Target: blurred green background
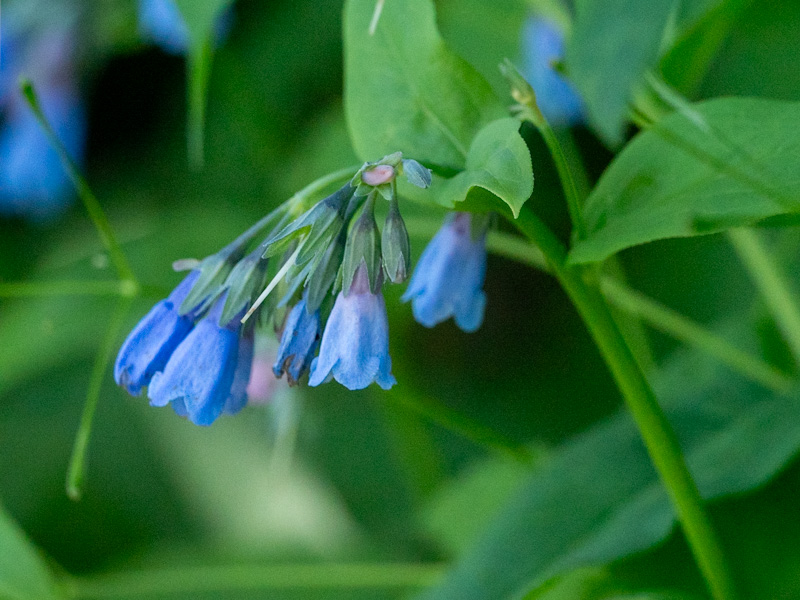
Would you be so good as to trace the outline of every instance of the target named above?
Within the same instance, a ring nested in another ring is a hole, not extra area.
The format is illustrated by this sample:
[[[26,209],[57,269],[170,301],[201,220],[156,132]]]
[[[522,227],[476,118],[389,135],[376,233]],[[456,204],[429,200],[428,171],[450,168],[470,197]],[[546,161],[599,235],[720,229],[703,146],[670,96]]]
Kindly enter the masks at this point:
[[[113,298],[76,297],[0,299],[0,496],[6,509],[51,561],[75,575],[140,568],[239,562],[314,563],[363,561],[446,564],[473,542],[524,476],[548,461],[564,443],[617,411],[619,395],[576,314],[551,277],[505,259],[491,256],[486,286],[488,305],[483,327],[467,336],[449,322],[430,331],[415,323],[397,288],[387,290],[394,371],[400,385],[389,394],[373,389],[351,393],[332,383],[315,390],[282,388],[270,405],[251,407],[235,418],[223,418],[211,428],[198,428],[117,388],[107,373],[92,437],[84,497],[76,504],[64,495],[65,473],[95,354],[114,307]],[[98,0],[84,5],[86,44],[83,90],[89,107],[89,133],[85,173],[122,241],[137,274],[155,293],[137,300],[127,318],[126,331],[179,279],[169,266],[174,259],[211,254],[300,187],[334,169],[357,163],[349,144],[342,111],[341,0],[239,0],[230,37],[217,51],[210,80],[205,169],[189,171],[185,151],[185,62],[138,41],[133,2]],[[713,503],[713,514],[744,588],[752,598],[800,598],[800,521],[796,511],[800,472],[795,464],[757,491]],[[655,243],[625,252],[622,258],[632,285],[707,324],[727,328],[754,305],[754,293],[731,249],[720,235]],[[694,96],[747,95],[787,99],[800,98],[796,53],[800,43],[800,5],[793,0],[753,3],[734,26]],[[0,219],[0,282],[113,278],[102,247],[82,208],[76,203],[62,219],[44,225]],[[443,0],[437,3],[441,31],[447,42],[486,75],[502,95],[506,93],[494,67],[505,56],[519,59],[521,25],[530,8],[520,1]],[[620,573],[696,592],[701,588],[682,538],[677,533],[658,547],[612,567]],[[421,401],[444,405],[535,451],[532,466],[434,423],[408,405]],[[530,137],[536,180],[535,203],[566,228],[556,177],[543,144]],[[590,132],[573,132],[591,175],[597,177],[612,156]],[[797,282],[800,237],[795,230],[766,232]],[[404,587],[319,593],[323,598],[396,598],[411,593]],[[785,362],[785,350],[764,318],[752,336],[767,354]],[[242,590],[226,593],[225,598],[313,598],[312,592]],[[671,362],[677,346],[671,339],[651,334],[658,365]],[[220,591],[185,594],[185,598],[222,598]],[[412,239],[417,257],[426,240]],[[691,371],[678,384],[693,388]],[[424,214],[425,208],[403,207],[411,215]]]

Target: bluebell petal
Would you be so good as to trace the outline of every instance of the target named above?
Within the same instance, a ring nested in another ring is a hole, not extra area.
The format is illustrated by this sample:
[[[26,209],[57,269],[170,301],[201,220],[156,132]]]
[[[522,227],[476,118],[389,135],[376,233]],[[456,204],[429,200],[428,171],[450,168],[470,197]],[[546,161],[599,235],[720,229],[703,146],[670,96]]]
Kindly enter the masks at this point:
[[[291,311],[285,325],[273,370],[275,376],[279,378],[286,372],[288,381],[291,386],[298,381],[309,367],[319,345],[320,331],[320,315],[318,310],[311,314],[307,312],[305,300],[301,300]]]
[[[140,33],[145,38],[160,46],[163,50],[176,55],[184,54],[189,49],[189,30],[174,0],[140,0],[138,17]]]
[[[365,267],[361,265],[357,272],[349,294],[339,293],[323,334],[319,356],[312,362],[309,386],[317,386],[333,378],[350,390],[362,389],[375,382],[384,389],[390,388],[397,382],[391,373],[391,361],[388,350],[388,323],[385,304],[382,293],[371,293]]]
[[[149,384],[154,374],[163,369],[172,353],[193,328],[193,319],[189,316],[178,316],[178,307],[188,293],[197,277],[197,271],[188,275],[173,291],[168,298],[157,303],[151,310],[136,326],[122,345],[115,362],[114,373],[115,381],[133,395],[139,395],[143,387]]]
[[[538,106],[542,113],[553,126],[561,126],[579,124],[585,119],[582,100],[572,85],[553,68],[554,63],[563,59],[565,48],[563,34],[557,25],[549,20],[538,17],[530,17],[523,30],[523,37],[525,57],[525,74],[534,89]]]
[[[453,316],[459,327],[468,332],[475,331],[482,323],[486,299],[482,289],[485,278],[487,258],[485,244],[485,234],[479,234],[477,238],[473,238],[471,216],[466,213],[453,213],[425,249],[412,276],[411,282],[401,300],[412,302],[412,310],[416,321],[430,328]]]
[[[223,413],[231,415],[237,413],[242,410],[247,403],[248,397],[247,390],[253,364],[254,352],[254,341],[252,332],[240,337],[236,368],[230,392],[223,409]]]

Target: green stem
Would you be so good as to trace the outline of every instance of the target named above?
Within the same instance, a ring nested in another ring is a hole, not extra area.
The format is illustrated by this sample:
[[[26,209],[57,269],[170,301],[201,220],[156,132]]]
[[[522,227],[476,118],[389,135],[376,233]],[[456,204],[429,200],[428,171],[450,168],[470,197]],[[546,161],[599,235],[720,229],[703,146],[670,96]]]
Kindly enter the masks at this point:
[[[793,384],[789,376],[767,363],[740,350],[722,338],[673,310],[665,306],[611,278],[606,277],[601,279],[601,289],[606,298],[614,305],[630,314],[636,315],[655,328],[681,341],[694,346],[717,358],[722,363],[751,380],[779,393],[786,392]]]
[[[86,456],[95,414],[99,399],[103,381],[114,350],[116,340],[130,306],[132,299],[123,297],[119,301],[110,321],[107,331],[97,355],[91,374],[87,396],[73,448],[68,468],[66,487],[67,495],[73,500],[80,500],[85,470]]]
[[[756,286],[785,339],[791,351],[796,364],[800,366],[800,307],[795,300],[795,294],[755,231],[750,229],[732,229],[728,231],[729,239],[753,282]]]
[[[131,571],[95,576],[75,577],[63,580],[61,587],[69,598],[96,599],[139,597],[154,595],[182,595],[241,590],[339,590],[403,588],[424,588],[435,584],[443,575],[445,566],[434,564],[344,564],[301,565],[247,565],[209,566]]]
[[[566,266],[566,249],[552,232],[531,210],[527,208],[514,223],[544,254],[553,272],[583,319],[611,372],[636,423],[652,461],[671,499],[695,559],[713,597],[717,600],[730,600],[735,598],[734,586],[720,546],[703,506],[699,492],[687,466],[675,434],[616,324],[599,290],[589,286],[584,280],[580,268]]]
[[[107,250],[120,278],[134,286],[138,286],[136,278],[105,214],[99,202],[94,195],[61,141],[55,133],[43,113],[34,88],[31,82],[23,78],[20,82],[20,89],[30,108],[49,141],[58,154],[65,169],[72,181],[80,198],[102,241]]]
[[[547,121],[543,117],[534,123],[540,132],[550,152],[553,159],[562,185],[574,231],[578,239],[586,237],[586,228],[582,213],[581,199],[568,162],[557,137],[555,133]]]
[[[210,32],[207,39],[201,43],[192,45],[187,60],[187,146],[189,165],[193,170],[200,170],[204,163],[204,148],[206,113],[208,89],[213,51],[212,34]]]

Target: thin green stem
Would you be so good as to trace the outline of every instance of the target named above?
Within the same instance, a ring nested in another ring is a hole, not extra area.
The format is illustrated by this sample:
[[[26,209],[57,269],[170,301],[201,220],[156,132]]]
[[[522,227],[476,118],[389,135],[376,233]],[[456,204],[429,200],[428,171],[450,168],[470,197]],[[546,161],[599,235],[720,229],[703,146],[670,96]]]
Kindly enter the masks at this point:
[[[733,581],[726,565],[722,551],[704,508],[701,497],[687,466],[675,434],[634,357],[621,334],[599,290],[586,284],[580,268],[566,265],[566,250],[556,236],[530,209],[525,209],[514,223],[544,254],[553,272],[572,301],[584,321],[610,370],[636,423],[652,461],[671,499],[688,542],[713,597],[717,600],[731,600],[736,597]]]
[[[736,372],[765,387],[779,393],[786,392],[792,385],[792,379],[786,374],[769,364],[735,347],[722,338],[675,311],[609,277],[601,278],[601,289],[606,298],[614,305],[630,314],[636,315],[655,328],[683,342],[693,346],[713,356]]]
[[[687,317],[632,288],[615,278],[607,275],[600,278],[601,290],[609,302],[619,309],[640,319],[655,329],[708,354],[741,375],[778,393],[785,392],[792,383],[790,376],[757,357],[742,351],[723,338]],[[492,230],[487,237],[487,248],[490,252],[547,272],[551,271],[541,251],[522,238]],[[427,238],[433,237],[440,224],[429,219],[408,219],[407,224],[412,235]]]
[[[34,88],[31,82],[23,78],[20,82],[20,89],[34,115],[49,141],[59,155],[60,159],[87,211],[121,279],[129,282],[134,286],[138,285],[137,280],[102,208],[64,146],[50,125],[43,113]]]
[[[208,89],[213,53],[212,33],[208,33],[208,39],[199,44],[193,44],[190,50],[186,65],[187,73],[187,147],[189,166],[194,170],[200,170],[204,163],[204,151],[206,112]]]
[[[586,227],[582,213],[582,202],[574,179],[571,172],[569,164],[555,133],[547,121],[542,117],[536,125],[549,149],[558,173],[566,199],[568,209],[574,232],[578,239],[586,237]]]
[[[787,280],[765,247],[757,232],[751,229],[730,229],[728,233],[728,237],[753,282],[759,291],[791,351],[796,364],[800,366],[800,307],[796,301],[796,296]]]
[[[105,336],[102,342],[92,369],[87,395],[68,468],[66,484],[67,495],[73,500],[80,500],[84,476],[87,451],[94,419],[104,378],[112,357],[117,337],[132,301],[130,297],[124,297],[119,300],[111,319]]]
[[[445,572],[445,566],[434,564],[343,564],[301,565],[242,565],[193,567],[131,571],[94,576],[67,578],[60,585],[68,597],[81,600],[138,597],[153,595],[197,594],[202,593],[243,590],[343,590],[396,588],[403,589],[424,588],[435,584]]]
[[[20,282],[0,283],[0,297],[12,298],[19,297],[64,296],[70,295],[83,296],[117,296],[134,297],[140,289],[129,281],[121,280],[113,281],[57,281],[35,282]]]

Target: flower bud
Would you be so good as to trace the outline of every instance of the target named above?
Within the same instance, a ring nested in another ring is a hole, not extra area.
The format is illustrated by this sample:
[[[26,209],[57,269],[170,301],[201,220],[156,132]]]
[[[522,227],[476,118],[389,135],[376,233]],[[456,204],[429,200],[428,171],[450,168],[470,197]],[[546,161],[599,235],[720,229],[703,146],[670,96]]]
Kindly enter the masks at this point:
[[[401,283],[406,280],[410,269],[410,245],[409,236],[405,224],[399,211],[398,203],[395,199],[391,204],[384,226],[382,234],[382,247],[384,270],[389,280],[394,283]]]
[[[361,177],[362,181],[368,185],[373,186],[377,186],[388,183],[393,180],[396,174],[395,169],[389,165],[378,165],[362,172]]]
[[[375,194],[371,194],[365,203],[362,213],[354,224],[346,243],[342,268],[342,290],[346,296],[349,292],[355,275],[361,263],[365,265],[370,288],[375,294],[380,289],[382,281],[381,249],[380,234],[374,216],[374,200]]]
[[[236,264],[228,276],[225,285],[228,291],[219,324],[224,326],[238,316],[252,304],[261,292],[266,282],[268,260],[262,257],[263,252],[261,248],[257,248]]]
[[[406,159],[402,161],[403,169],[403,173],[409,183],[416,186],[424,189],[430,187],[432,180],[432,174],[430,169],[428,169],[415,160],[411,159]]]

